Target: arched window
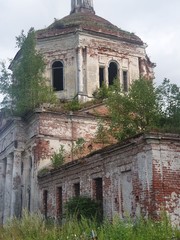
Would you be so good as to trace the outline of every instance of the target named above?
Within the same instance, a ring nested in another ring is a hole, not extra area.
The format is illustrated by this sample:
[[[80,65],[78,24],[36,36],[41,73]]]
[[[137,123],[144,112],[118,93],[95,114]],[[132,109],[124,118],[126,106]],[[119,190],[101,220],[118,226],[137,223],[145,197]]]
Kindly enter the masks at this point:
[[[116,63],[115,62],[111,62],[108,69],[108,79],[109,85],[112,85],[115,78],[117,78],[118,71],[118,67]]]
[[[63,63],[61,61],[57,61],[53,63],[52,68],[52,72],[53,82],[52,80],[53,84],[53,87],[55,91],[60,91],[64,90],[64,78],[63,67]]]

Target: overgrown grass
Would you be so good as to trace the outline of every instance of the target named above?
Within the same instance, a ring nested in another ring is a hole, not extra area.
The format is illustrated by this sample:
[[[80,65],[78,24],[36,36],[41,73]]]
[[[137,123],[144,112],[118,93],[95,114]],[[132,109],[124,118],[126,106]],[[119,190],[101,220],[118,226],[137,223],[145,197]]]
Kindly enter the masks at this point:
[[[0,240],[67,240],[65,239],[73,240],[86,240],[90,239],[107,240],[173,240],[180,240],[180,231],[176,229],[172,228],[169,222],[166,218],[159,222],[155,222],[151,220],[146,220],[140,219],[134,224],[130,221],[123,222],[116,218],[112,222],[106,221],[101,225],[98,224],[94,221],[90,221],[84,218],[80,221],[76,221],[76,219],[72,219],[67,221],[62,225],[58,225],[52,222],[47,222],[39,215],[31,215],[24,213],[22,220],[15,219],[9,222],[4,228],[0,226]],[[92,238],[92,234],[98,237],[96,238]]]

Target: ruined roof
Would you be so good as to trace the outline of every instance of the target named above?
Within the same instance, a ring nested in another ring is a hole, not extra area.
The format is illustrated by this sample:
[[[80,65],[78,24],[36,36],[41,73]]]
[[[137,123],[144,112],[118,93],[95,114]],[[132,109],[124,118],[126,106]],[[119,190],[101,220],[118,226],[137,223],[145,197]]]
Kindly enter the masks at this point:
[[[69,15],[59,20],[55,20],[55,22],[45,29],[37,31],[37,38],[41,39],[55,36],[62,35],[75,32],[79,30],[97,34],[99,34],[118,38],[119,40],[136,44],[141,45],[143,45],[143,41],[133,33],[132,33],[122,30],[108,21],[90,12],[78,12]]]

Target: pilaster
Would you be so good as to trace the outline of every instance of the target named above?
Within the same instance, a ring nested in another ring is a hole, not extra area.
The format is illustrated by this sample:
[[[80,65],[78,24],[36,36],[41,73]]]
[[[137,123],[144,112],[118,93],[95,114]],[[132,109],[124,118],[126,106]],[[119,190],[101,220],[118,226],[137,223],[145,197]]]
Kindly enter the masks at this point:
[[[78,67],[77,65],[78,69],[77,67],[78,71],[78,93],[83,93],[83,62],[82,49],[83,48],[79,47],[77,49],[77,63]]]
[[[108,65],[106,65],[104,70],[105,72],[104,77],[104,81],[106,86],[109,86],[108,77]]]
[[[5,164],[6,166],[6,159],[2,159],[4,160],[0,160],[0,225],[4,224],[3,223],[4,206],[4,196],[5,190],[4,192],[5,185],[5,181],[6,169]]]
[[[22,192],[21,187],[22,189],[21,182],[21,152],[17,150],[15,151],[14,152],[13,166],[12,181],[12,190],[11,207],[11,216],[19,217],[21,216],[22,204]]]
[[[6,159],[6,169],[5,182],[5,186],[4,203],[4,210],[3,223],[7,223],[6,222],[11,216],[11,205],[12,189],[12,178],[13,162],[13,155],[12,153],[8,155]]]
[[[31,157],[27,156],[26,155],[23,159],[24,164],[22,165],[24,166],[23,169],[23,177],[21,181],[22,181],[23,188],[22,186],[22,188],[23,192],[22,190],[23,195],[22,200],[22,206],[24,209],[28,209],[30,212],[31,198],[31,181],[32,175],[31,177],[32,173],[32,162]]]

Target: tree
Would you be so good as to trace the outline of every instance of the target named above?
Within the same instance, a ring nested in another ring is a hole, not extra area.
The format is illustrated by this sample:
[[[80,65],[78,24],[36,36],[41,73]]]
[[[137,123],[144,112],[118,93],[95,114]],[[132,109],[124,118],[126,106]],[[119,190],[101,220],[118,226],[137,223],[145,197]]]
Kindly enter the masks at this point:
[[[109,93],[107,100],[107,106],[108,106],[111,119],[111,130],[112,134],[116,139],[121,140],[147,130],[155,126],[158,119],[158,111],[157,98],[155,88],[152,83],[152,82],[142,78],[134,81],[131,86],[128,93],[126,93],[121,89],[120,85],[116,82],[113,89]]]
[[[12,70],[12,73],[7,70],[5,64],[1,63],[0,88],[0,92],[5,95],[3,103],[3,107],[11,111],[11,113],[19,116],[22,116],[29,111],[33,111],[37,107],[44,103],[56,103],[56,97],[51,87],[47,85],[47,81],[43,74],[45,69],[45,63],[41,53],[37,51],[36,46],[36,40],[35,33],[34,29],[30,29],[26,37],[23,31],[20,36],[16,38],[17,41],[17,45],[20,49],[17,55],[16,54],[16,59],[12,61],[10,65]]]
[[[157,91],[158,102],[160,114],[160,123],[161,127],[170,131],[180,129],[180,88],[175,84],[170,83],[170,80],[165,78],[162,84],[159,86],[158,87],[156,91]]]

